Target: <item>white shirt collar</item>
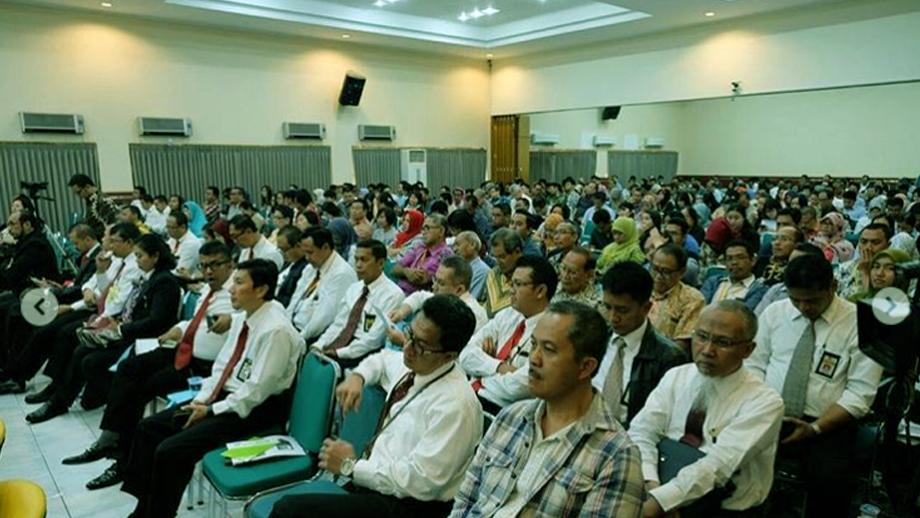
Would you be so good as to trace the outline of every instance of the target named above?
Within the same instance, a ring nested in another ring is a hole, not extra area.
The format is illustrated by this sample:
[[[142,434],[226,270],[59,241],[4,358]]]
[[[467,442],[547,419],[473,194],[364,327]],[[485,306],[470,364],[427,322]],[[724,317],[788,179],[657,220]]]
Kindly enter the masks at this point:
[[[648,319],[645,319],[641,325],[621,338],[623,338],[626,343],[626,350],[631,352],[638,351],[647,328],[648,324]],[[614,340],[620,336],[615,335],[611,338]]]

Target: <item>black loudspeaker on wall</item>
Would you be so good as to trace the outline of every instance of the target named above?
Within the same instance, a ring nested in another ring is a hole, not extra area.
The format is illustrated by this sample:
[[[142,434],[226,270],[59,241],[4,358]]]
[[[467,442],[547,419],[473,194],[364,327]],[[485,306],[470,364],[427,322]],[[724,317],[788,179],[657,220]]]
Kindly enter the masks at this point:
[[[603,108],[602,113],[602,120],[616,120],[620,112],[621,108],[620,106],[609,106]]]
[[[339,99],[339,104],[345,106],[357,106],[360,101],[367,78],[349,71],[345,77]]]

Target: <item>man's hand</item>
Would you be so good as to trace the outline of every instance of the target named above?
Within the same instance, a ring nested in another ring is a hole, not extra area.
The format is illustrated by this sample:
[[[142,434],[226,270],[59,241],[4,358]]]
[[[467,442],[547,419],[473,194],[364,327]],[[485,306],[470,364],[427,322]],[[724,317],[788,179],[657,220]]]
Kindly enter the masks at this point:
[[[188,419],[183,427],[184,430],[196,424],[207,416],[209,406],[194,402],[193,402],[181,408],[184,410],[191,410],[191,414],[189,415]]]
[[[57,313],[58,316],[68,313],[73,310],[72,306],[67,304],[63,304],[58,306]]]
[[[158,341],[161,345],[168,341],[178,342],[182,337],[182,333],[179,327],[174,327],[170,329],[170,330],[158,337]]]
[[[355,374],[351,374],[348,378],[337,386],[335,394],[336,398],[342,409],[343,415],[351,411],[359,409],[362,398],[362,393],[364,384],[364,380],[362,376]]]
[[[401,304],[400,306],[392,310],[388,315],[391,321],[395,323],[402,321],[406,318],[411,314],[411,308],[405,304]]]
[[[96,296],[94,291],[90,289],[84,289],[82,293],[83,293],[83,300],[87,306],[95,306],[96,302]]]
[[[319,460],[319,467],[328,471],[336,475],[340,475],[342,463],[347,459],[356,459],[354,448],[350,443],[337,439],[326,438],[324,441],[318,456]]]
[[[420,285],[427,284],[429,280],[429,276],[427,271],[422,269],[406,269],[405,272],[407,280],[413,284]]]
[[[654,497],[649,496],[643,504],[642,513],[642,518],[656,518],[661,517],[665,515],[664,511],[660,505]]]
[[[497,352],[497,347],[496,343],[494,339],[490,337],[485,337],[482,343],[482,348],[485,353],[494,358]]]
[[[107,254],[100,253],[96,255],[95,261],[97,273],[103,273],[110,267],[112,262],[111,257],[107,257]]]
[[[217,334],[222,334],[229,330],[231,326],[232,319],[230,314],[222,314],[224,315],[219,315],[212,325],[207,329],[211,332]]]
[[[781,444],[788,444],[795,443],[813,438],[816,434],[810,423],[800,419],[792,417],[787,417],[782,421],[795,424],[794,430],[786,437],[781,440]]]
[[[518,368],[505,361],[501,362],[496,370],[497,374],[509,374],[515,372]]]
[[[407,339],[406,335],[401,331],[395,328],[387,327],[386,332],[388,337],[394,344],[402,346],[406,343]]]

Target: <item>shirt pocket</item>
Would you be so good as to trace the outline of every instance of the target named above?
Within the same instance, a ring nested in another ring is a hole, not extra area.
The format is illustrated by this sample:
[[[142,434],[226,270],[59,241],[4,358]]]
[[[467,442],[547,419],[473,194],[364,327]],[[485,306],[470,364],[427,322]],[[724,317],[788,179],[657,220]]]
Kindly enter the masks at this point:
[[[513,458],[506,452],[491,448],[483,452],[481,478],[480,482],[481,486],[480,498],[483,509],[497,509],[501,507],[510,495],[517,482],[517,478],[513,471]]]
[[[564,468],[551,479],[544,491],[536,500],[540,502],[546,514],[550,516],[567,516],[582,508],[589,493],[596,485],[595,478],[573,468]]]

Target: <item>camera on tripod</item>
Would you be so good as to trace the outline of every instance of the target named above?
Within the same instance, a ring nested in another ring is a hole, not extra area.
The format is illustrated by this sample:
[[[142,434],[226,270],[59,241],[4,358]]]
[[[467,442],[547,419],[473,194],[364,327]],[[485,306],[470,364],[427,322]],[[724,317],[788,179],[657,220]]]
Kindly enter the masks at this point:
[[[20,184],[21,189],[29,191],[31,193],[37,193],[44,190],[47,190],[49,186],[49,182],[33,182],[21,181]]]

